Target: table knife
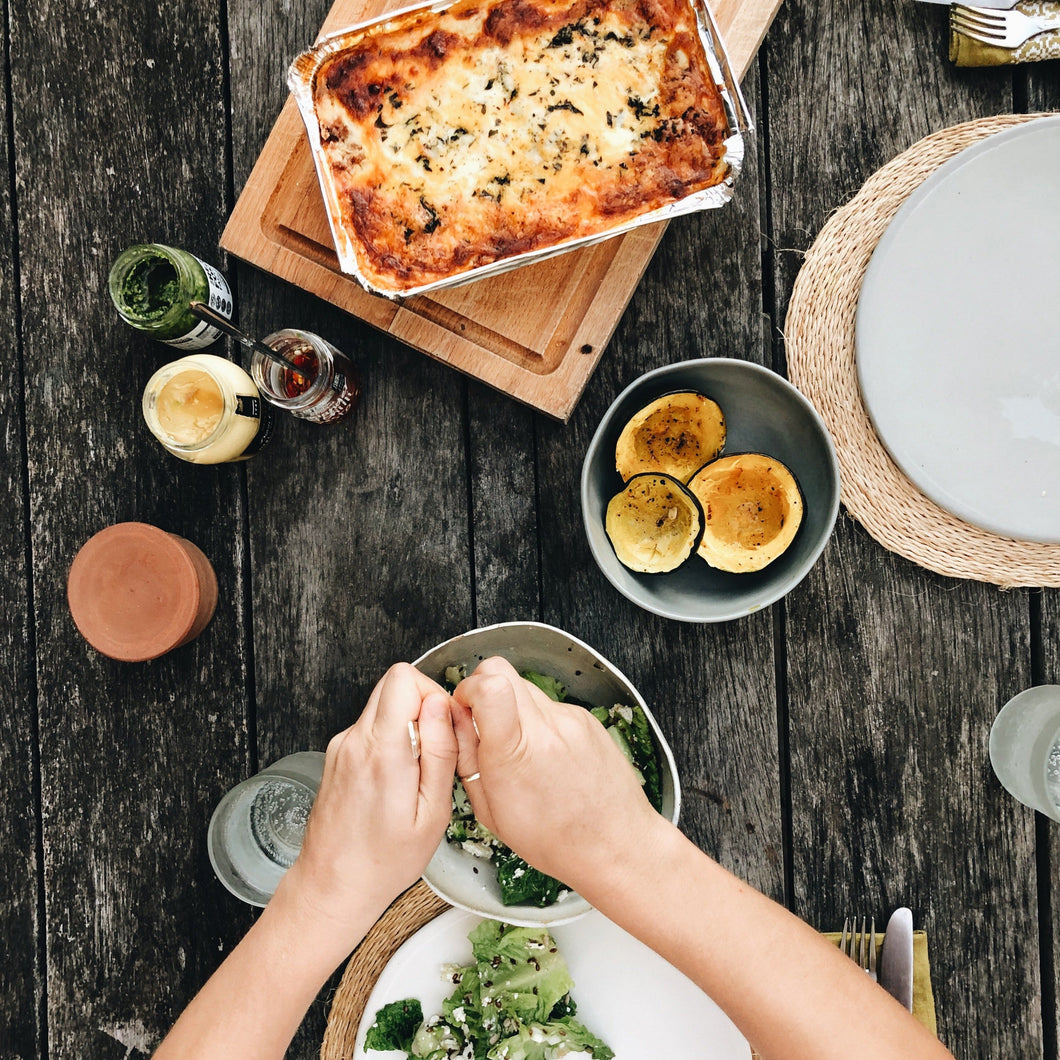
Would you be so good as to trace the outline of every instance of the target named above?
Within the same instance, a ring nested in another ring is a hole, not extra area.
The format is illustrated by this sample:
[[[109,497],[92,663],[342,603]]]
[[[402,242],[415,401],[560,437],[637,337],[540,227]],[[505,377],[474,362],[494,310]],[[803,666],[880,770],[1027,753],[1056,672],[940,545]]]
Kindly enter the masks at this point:
[[[977,7],[1006,10],[1013,8],[1018,0],[969,0],[969,5]],[[952,0],[920,0],[920,2],[949,5]]]
[[[879,983],[908,1010],[912,1012],[913,984],[913,937],[912,914],[910,909],[903,907],[893,912],[887,925],[880,963]]]

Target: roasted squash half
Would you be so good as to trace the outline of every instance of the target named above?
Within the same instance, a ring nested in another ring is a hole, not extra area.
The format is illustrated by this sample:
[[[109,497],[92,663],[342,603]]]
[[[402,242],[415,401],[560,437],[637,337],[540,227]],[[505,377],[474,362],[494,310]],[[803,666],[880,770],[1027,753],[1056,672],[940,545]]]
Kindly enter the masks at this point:
[[[689,481],[688,487],[700,503],[704,517],[704,530],[697,552],[711,567],[736,573],[759,571],[776,560],[792,543],[802,521],[804,506],[797,482],[787,467],[774,458],[756,452],[722,457],[701,468]]]
[[[663,474],[641,474],[634,476],[608,504],[605,527],[617,557],[627,568],[644,573],[663,573],[673,570],[686,560],[696,548],[703,526],[702,512],[694,496],[678,480]]]
[[[701,394],[692,392],[679,392],[660,397],[637,412],[623,428],[616,445],[616,468],[624,482],[639,473],[654,472],[666,474],[684,483],[702,466],[716,457],[724,446],[726,431],[724,417],[717,403]]]

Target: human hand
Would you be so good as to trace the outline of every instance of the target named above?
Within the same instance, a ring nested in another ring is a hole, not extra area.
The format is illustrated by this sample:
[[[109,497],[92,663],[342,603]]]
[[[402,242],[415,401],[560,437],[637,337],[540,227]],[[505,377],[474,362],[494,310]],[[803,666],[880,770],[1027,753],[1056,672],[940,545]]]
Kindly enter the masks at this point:
[[[408,663],[393,665],[374,689],[358,721],[329,741],[321,786],[309,818],[301,853],[280,884],[288,897],[295,895],[316,916],[330,921],[338,937],[353,947],[364,932],[366,915],[370,924],[400,892],[417,880],[442,839],[451,814],[451,795],[457,752],[447,692]],[[417,761],[411,746],[409,724],[417,721],[421,753]]]
[[[584,894],[607,864],[613,865],[624,847],[640,845],[662,819],[651,807],[632,768],[599,721],[581,706],[554,702],[501,658],[487,659],[454,690],[453,717],[459,748],[458,775],[479,778],[464,783],[477,819],[534,867],[566,882]]]

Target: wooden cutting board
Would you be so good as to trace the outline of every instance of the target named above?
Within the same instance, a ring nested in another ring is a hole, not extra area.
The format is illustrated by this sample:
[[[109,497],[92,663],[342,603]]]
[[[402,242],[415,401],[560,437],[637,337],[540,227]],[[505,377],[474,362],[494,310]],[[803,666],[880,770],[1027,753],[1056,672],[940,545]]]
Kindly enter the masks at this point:
[[[291,97],[287,100],[221,237],[222,248],[321,297],[413,347],[464,372],[559,420],[567,421],[665,230],[666,222],[646,226],[612,240],[457,288],[395,302],[366,293],[354,280],[340,272],[303,122]],[[743,78],[782,0],[716,0],[712,7],[735,73]],[[406,0],[336,0],[320,33],[328,33],[408,4]]]

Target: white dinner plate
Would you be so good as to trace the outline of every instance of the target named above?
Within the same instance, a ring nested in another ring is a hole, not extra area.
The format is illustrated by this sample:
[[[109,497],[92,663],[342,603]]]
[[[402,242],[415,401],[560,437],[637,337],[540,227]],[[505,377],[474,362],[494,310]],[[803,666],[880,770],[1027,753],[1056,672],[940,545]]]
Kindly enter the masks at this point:
[[[577,1019],[613,1049],[617,1060],[657,1060],[666,1056],[689,1060],[749,1060],[749,1044],[719,1007],[690,981],[651,950],[593,910],[580,920],[550,929],[567,963],[575,985],[571,993],[577,1004]],[[482,919],[459,909],[449,909],[419,930],[395,952],[379,977],[368,1000],[357,1034],[355,1056],[387,1060],[403,1058],[402,1052],[364,1051],[364,1038],[378,1010],[389,1002],[418,997],[425,1017],[441,1012],[441,1003],[454,988],[440,973],[443,964],[470,964],[473,957],[467,935]]]
[[[1023,540],[1060,543],[1060,117],[1033,120],[975,143],[935,171],[904,203],[882,237],[866,270],[857,309],[856,345],[858,373],[865,405],[881,440],[905,475],[940,507],[988,531]]]

